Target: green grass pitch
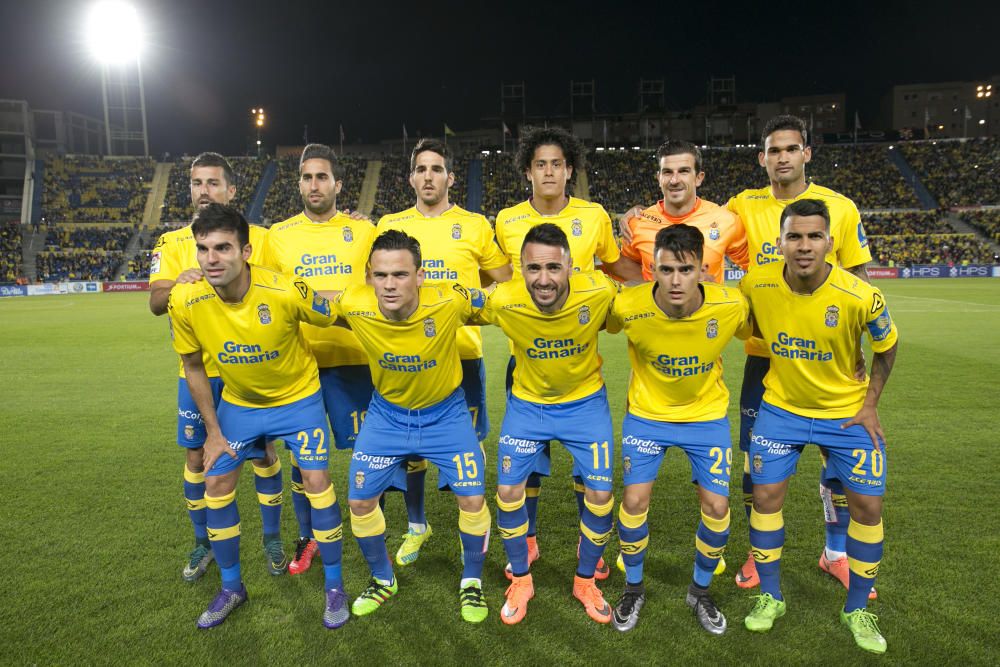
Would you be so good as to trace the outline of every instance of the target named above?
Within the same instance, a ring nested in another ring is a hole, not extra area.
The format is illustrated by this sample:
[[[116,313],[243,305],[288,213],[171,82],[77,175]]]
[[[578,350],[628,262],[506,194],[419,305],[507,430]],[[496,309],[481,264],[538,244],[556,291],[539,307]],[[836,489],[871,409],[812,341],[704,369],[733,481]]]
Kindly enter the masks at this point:
[[[705,634],[682,601],[691,574],[697,505],[684,456],[671,450],[657,485],[650,514],[651,542],[646,574],[648,601],[637,629],[625,635],[591,622],[570,593],[575,560],[576,516],[566,451],[557,448],[553,474],[542,490],[539,526],[540,559],[533,568],[537,591],[524,623],[506,628],[497,617],[505,587],[503,547],[494,535],[484,576],[491,616],[479,627],[461,623],[458,610],[459,547],[456,506],[451,496],[428,490],[428,518],[436,530],[415,565],[397,569],[401,592],[383,609],[333,632],[322,629],[322,567],[298,577],[266,575],[260,547],[260,523],[250,474],[243,476],[238,492],[243,524],[243,568],[251,600],[218,629],[198,632],[194,621],[219,587],[217,567],[195,585],[182,582],[179,571],[192,539],[181,491],[182,453],[175,444],[176,357],[170,351],[166,320],[149,314],[144,293],[4,299],[0,303],[0,444],[4,501],[0,524],[5,550],[0,579],[0,664],[308,664],[315,661],[345,664],[802,664],[851,665],[876,660],[858,650],[837,616],[846,592],[815,566],[824,537],[817,491],[819,456],[807,449],[785,508],[787,536],[782,583],[790,611],[769,635],[751,635],[741,623],[752,602],[733,582],[734,569],[745,557],[748,541],[736,474],[727,571],[711,588],[728,619],[731,630],[721,638]],[[885,664],[996,664],[1000,554],[1000,456],[995,434],[1000,376],[1000,280],[881,281],[901,336],[899,355],[880,410],[887,437],[886,547],[874,610],[888,642]],[[495,484],[495,443],[503,408],[504,339],[492,329],[486,334],[492,432],[487,444],[488,489]],[[605,337],[602,350],[616,426],[620,425],[628,371],[624,337]],[[359,593],[369,575],[345,521],[345,574],[349,595]],[[406,526],[402,498],[394,495],[387,509],[390,550],[394,553]],[[742,348],[733,343],[725,356],[725,373],[735,407],[743,364]],[[331,466],[340,500],[346,498],[347,455],[339,451]],[[611,602],[619,596],[624,577],[615,570],[602,587]],[[282,517],[285,542],[290,546],[296,526],[289,502]],[[283,453],[286,499],[289,466]]]

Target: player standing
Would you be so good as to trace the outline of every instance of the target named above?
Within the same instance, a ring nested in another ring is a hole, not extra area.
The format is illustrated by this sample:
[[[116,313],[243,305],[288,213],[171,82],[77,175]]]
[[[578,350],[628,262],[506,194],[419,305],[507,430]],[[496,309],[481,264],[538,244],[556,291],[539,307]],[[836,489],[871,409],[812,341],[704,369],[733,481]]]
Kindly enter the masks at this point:
[[[195,537],[195,545],[181,573],[185,581],[193,582],[203,575],[214,558],[206,530],[205,482],[202,450],[205,440],[205,425],[185,382],[184,367],[181,363],[178,384],[178,416],[177,443],[185,449],[184,494]],[[197,260],[197,251],[192,229],[188,226],[164,233],[157,241],[151,257],[149,306],[155,316],[167,313],[168,298],[174,285],[197,281],[203,278]],[[283,486],[280,462],[269,442],[265,458],[254,460],[255,484],[260,504],[264,532],[264,551],[270,574],[277,575],[283,574],[288,564],[280,539],[280,518]],[[190,188],[191,201],[199,211],[212,203],[228,204],[236,195],[235,175],[229,161],[217,153],[206,152],[197,156],[191,163]],[[255,225],[250,225],[251,260],[260,263],[266,229]],[[218,367],[207,355],[203,361],[217,404],[223,389]]]
[[[509,261],[496,245],[492,228],[483,215],[468,212],[449,200],[449,189],[454,183],[453,156],[447,145],[437,139],[422,139],[411,152],[409,181],[418,198],[412,208],[380,218],[376,234],[395,228],[418,240],[421,250],[425,280],[444,280],[474,287],[480,283],[480,270],[496,283],[510,280],[512,272]],[[490,429],[487,407],[482,337],[478,327],[470,326],[459,330],[458,341],[462,370],[462,388],[480,442],[485,441]],[[395,557],[396,564],[404,566],[417,560],[421,546],[432,533],[424,512],[424,482],[427,466],[426,460],[409,460],[407,464],[406,503],[409,526]]]
[[[311,524],[324,565],[326,600],[323,622],[328,629],[342,626],[349,618],[341,572],[342,530],[340,510],[328,471],[329,434],[316,363],[299,330],[301,322],[325,327],[334,323],[329,302],[299,279],[247,263],[251,254],[248,223],[234,208],[212,203],[197,214],[191,228],[197,245],[197,260],[206,279],[175,288],[170,294],[169,311],[175,350],[182,356],[188,387],[205,423],[206,433],[204,452],[208,535],[221,572],[222,588],[198,620],[198,628],[216,627],[247,599],[239,558],[240,518],[234,495],[243,460],[263,457],[266,440],[282,439],[295,456],[311,506]],[[215,359],[225,385],[217,408],[203,362],[204,355]]]
[[[622,427],[624,493],[619,512],[619,535],[626,571],[626,588],[614,611],[612,622],[620,632],[634,629],[645,601],[643,569],[649,538],[647,518],[654,483],[668,447],[677,446],[688,456],[701,505],[701,519],[696,532],[694,573],[685,598],[705,630],[713,634],[724,634],[728,622],[707,591],[728,541],[730,519],[728,491],[732,458],[730,429],[727,414],[729,394],[722,377],[721,354],[734,335],[744,339],[751,335],[747,303],[738,290],[710,282],[700,282],[706,242],[699,228],[685,224],[670,224],[656,232],[653,251],[653,283],[625,288],[615,301],[607,322],[609,333],[626,332],[632,372],[629,384],[627,411]]]
[[[526,483],[552,439],[558,439],[573,456],[574,466],[585,486],[580,522],[579,560],[572,592],[592,619],[603,624],[611,621],[611,610],[595,583],[595,572],[613,528],[612,462],[614,445],[611,418],[598,350],[598,338],[619,286],[601,272],[575,273],[567,235],[556,224],[544,223],[531,228],[523,239],[520,256],[521,277],[500,285],[489,297],[478,320],[499,326],[511,341],[516,361],[498,446],[498,525],[510,564],[512,580],[500,618],[508,625],[522,621],[534,592],[528,541],[529,521],[526,503]]]
[[[271,227],[267,235],[264,256],[267,265],[299,278],[314,290],[339,291],[350,285],[364,285],[367,259],[375,233],[374,226],[367,220],[355,219],[337,209],[337,196],[343,185],[334,151],[323,144],[308,144],[302,152],[299,167],[299,189],[303,204],[302,212]],[[328,415],[337,449],[351,449],[366,413],[373,389],[366,355],[352,332],[342,327],[318,327],[304,322],[302,332],[317,361],[324,405]],[[300,529],[294,558],[289,565],[289,573],[296,575],[308,570],[317,548],[309,522],[311,507],[303,489],[301,472],[297,468],[292,456],[292,481],[293,501]]]
[[[781,215],[780,249],[783,259],[751,271],[740,284],[749,301],[756,324],[772,359],[764,380],[765,390],[750,444],[753,504],[750,520],[750,541],[762,590],[744,624],[752,631],[767,632],[787,608],[780,589],[780,566],[784,542],[783,501],[804,444],[818,444],[830,471],[844,483],[850,517],[846,545],[850,572],[846,603],[840,617],[862,649],[882,654],[887,645],[866,605],[877,575],[883,550],[882,502],[887,476],[885,442],[877,411],[878,402],[895,360],[898,336],[881,293],[862,279],[828,261],[834,242],[830,235],[831,217],[825,201],[807,198],[788,205]],[[860,380],[855,375],[861,336],[866,331],[872,339],[873,360],[870,379]]]
[[[462,373],[457,338],[458,331],[483,304],[483,292],[447,282],[424,283],[420,246],[415,239],[395,229],[376,237],[368,260],[372,285],[350,286],[335,299],[335,313],[352,328],[367,353],[375,388],[367,416],[356,441],[349,471],[351,526],[372,575],[367,589],[352,603],[354,615],[371,614],[398,591],[398,586],[385,545],[385,519],[377,501],[402,463],[415,456],[429,460],[439,468],[441,487],[449,487],[458,502],[463,571],[459,588],[462,619],[469,622],[482,622],[488,614],[480,577],[488,544],[491,517],[484,501],[484,455],[475,432],[461,385]]]
[[[598,257],[606,271],[627,281],[642,280],[641,269],[635,261],[622,256],[615,241],[609,216],[600,204],[586,201],[567,195],[567,189],[574,173],[584,169],[584,148],[577,138],[561,128],[535,128],[523,130],[515,159],[516,167],[532,186],[531,198],[514,206],[500,211],[497,215],[495,229],[498,244],[510,259],[516,277],[521,276],[521,252],[524,239],[530,229],[541,223],[551,223],[562,229],[568,239],[574,272],[589,272],[595,269],[594,256]],[[537,517],[541,478],[549,472],[548,455],[538,458],[539,471],[531,471],[526,488],[527,500],[529,560],[533,562],[539,555],[537,540]],[[583,512],[584,484],[574,470],[574,485],[579,511]],[[597,569],[599,579],[606,579],[609,571],[602,558]],[[508,390],[511,382],[512,364],[508,369]],[[512,574],[508,564],[506,571],[508,579]]]

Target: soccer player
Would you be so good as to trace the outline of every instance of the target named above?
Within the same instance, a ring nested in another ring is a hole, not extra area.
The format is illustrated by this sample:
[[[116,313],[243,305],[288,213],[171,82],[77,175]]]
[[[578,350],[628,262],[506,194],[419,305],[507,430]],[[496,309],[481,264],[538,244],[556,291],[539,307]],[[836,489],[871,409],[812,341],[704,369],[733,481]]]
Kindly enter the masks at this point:
[[[622,428],[622,455],[624,474],[624,495],[619,511],[619,535],[626,571],[626,585],[623,595],[615,607],[611,623],[622,632],[634,628],[646,599],[642,573],[649,539],[648,510],[658,470],[669,447],[678,446],[689,458],[701,506],[701,520],[696,530],[693,578],[685,599],[706,631],[717,635],[725,633],[728,622],[707,591],[723,553],[729,536],[730,517],[728,492],[732,457],[730,429],[727,414],[729,394],[722,377],[721,353],[734,335],[746,340],[751,332],[747,302],[737,289],[710,282],[700,282],[706,242],[699,228],[681,223],[662,227],[654,237],[653,283],[625,288],[616,299],[606,324],[610,333],[626,332],[632,372],[628,392],[627,411]]]
[[[492,227],[482,215],[468,212],[449,200],[449,189],[454,183],[453,156],[447,145],[437,139],[422,139],[411,152],[409,181],[417,196],[415,206],[400,212],[384,216],[378,223],[377,234],[392,229],[403,231],[418,241],[421,248],[425,280],[446,280],[468,286],[479,285],[481,271],[493,281],[502,282],[511,279],[512,270],[508,260],[495,243]],[[458,340],[462,371],[462,388],[480,442],[484,441],[490,430],[487,409],[482,337],[478,327],[470,326],[459,329]],[[404,566],[417,560],[421,546],[432,533],[424,513],[424,482],[427,466],[426,460],[411,460],[407,462],[406,503],[409,526],[395,557],[396,564]]]
[[[664,198],[632,217],[625,218],[631,233],[628,241],[622,243],[621,254],[640,263],[645,281],[652,280],[655,272],[654,259],[654,241],[659,231],[666,226],[680,224],[692,225],[702,232],[704,240],[705,275],[719,284],[724,283],[724,258],[728,256],[734,263],[746,269],[748,264],[746,235],[741,220],[727,209],[698,197],[697,190],[705,178],[700,148],[687,141],[673,140],[660,145],[656,154],[658,165],[657,179]]]
[[[803,199],[818,199],[824,201],[829,211],[831,248],[826,260],[867,281],[866,263],[872,259],[858,210],[850,198],[806,180],[805,165],[812,159],[805,122],[795,116],[779,115],[768,121],[762,132],[759,162],[768,174],[770,185],[756,190],[745,190],[730,199],[726,207],[741,218],[747,231],[751,269],[780,259],[777,240],[783,208],[788,204]],[[826,544],[818,562],[820,568],[848,587],[850,576],[846,548],[849,517],[842,480],[832,475],[825,465],[820,482],[820,496],[823,504],[826,529]],[[746,454],[764,390],[763,379],[770,364],[767,349],[758,338],[752,338],[746,345],[747,354],[740,400],[740,449]],[[736,575],[736,583],[745,589],[759,584],[752,553]],[[749,454],[744,457],[743,488],[745,513],[749,519],[752,490]],[[859,375],[863,378],[863,358],[859,354]],[[869,594],[875,598],[874,588]]]
[[[584,498],[580,521],[579,559],[572,592],[592,619],[600,623],[610,623],[612,610],[595,584],[595,572],[613,528],[612,462],[614,446],[611,419],[598,351],[598,337],[619,286],[601,272],[574,273],[570,244],[564,231],[553,223],[542,223],[530,229],[524,238],[519,261],[522,276],[495,288],[478,320],[499,326],[511,341],[516,360],[498,447],[498,526],[510,564],[512,577],[500,619],[508,625],[522,621],[534,591],[527,538],[529,519],[525,505],[527,480],[545,454],[549,441],[557,438],[573,456],[574,466],[584,483]]]
[[[772,360],[764,381],[765,390],[750,444],[753,504],[750,520],[750,541],[762,590],[744,623],[750,631],[767,632],[787,608],[780,589],[780,565],[784,541],[783,502],[804,444],[817,444],[829,470],[844,483],[850,517],[846,546],[850,572],[846,603],[840,617],[862,649],[882,654],[887,645],[866,605],[876,577],[883,550],[882,503],[887,474],[884,436],[877,412],[878,402],[895,360],[898,335],[880,290],[827,260],[833,246],[830,213],[824,199],[802,199],[787,205],[782,214],[779,246],[783,259],[750,271],[740,285],[749,300],[754,320]],[[873,358],[870,379],[858,380],[855,369],[860,350],[860,336],[867,331],[872,341]]]
[[[343,185],[334,151],[324,144],[308,144],[301,153],[298,185],[303,204],[302,212],[271,227],[266,238],[264,255],[266,264],[299,278],[315,291],[340,291],[351,285],[364,284],[368,254],[375,235],[374,226],[367,220],[355,219],[337,209],[337,196]],[[337,449],[351,449],[367,410],[373,388],[366,355],[352,332],[342,327],[317,327],[304,322],[301,329],[317,362],[324,405],[328,415]],[[302,485],[302,476],[292,456],[292,480],[293,502],[300,529],[294,557],[288,567],[290,574],[297,575],[308,570],[319,545],[312,539],[310,522],[311,507]]]
[[[588,272],[595,269],[595,255],[602,261],[602,269],[627,281],[641,281],[642,270],[634,260],[622,256],[615,241],[609,216],[600,204],[586,201],[568,195],[567,190],[573,174],[584,169],[584,148],[577,138],[561,128],[534,128],[523,130],[515,159],[516,167],[531,185],[532,194],[530,199],[499,212],[496,219],[495,231],[498,244],[510,259],[516,278],[521,275],[521,251],[524,239],[530,229],[543,222],[554,224],[563,230],[568,239],[574,272]],[[549,470],[548,456],[538,459],[539,470],[533,471],[527,482],[528,542],[529,558],[532,562],[539,557],[536,531],[538,504],[542,475],[547,475]],[[574,470],[574,485],[579,511],[583,513],[584,485]],[[601,558],[598,568],[598,579],[605,579],[610,572]],[[513,356],[508,371],[508,391],[510,387],[514,360]],[[505,572],[511,578],[510,563]]]
[[[462,618],[468,622],[483,622],[488,612],[482,589],[481,575],[488,542],[491,518],[484,501],[484,457],[464,396],[457,333],[483,304],[483,292],[451,282],[424,282],[420,243],[400,230],[389,230],[375,238],[369,261],[370,285],[350,286],[335,299],[335,313],[353,329],[368,357],[376,390],[356,442],[349,470],[351,525],[372,577],[365,591],[353,602],[352,612],[358,616],[372,613],[399,590],[385,543],[385,519],[377,501],[403,463],[413,456],[425,458],[439,467],[441,488],[448,486],[457,499],[463,567],[459,594]]]
[[[170,294],[169,311],[175,350],[182,356],[188,386],[206,427],[204,454],[208,534],[221,572],[222,588],[196,623],[200,629],[219,625],[247,599],[239,558],[240,520],[234,492],[244,460],[263,457],[265,441],[282,439],[295,456],[312,509],[311,524],[324,566],[326,603],[322,621],[327,628],[341,627],[349,618],[341,571],[342,536],[341,513],[328,472],[329,432],[315,360],[300,333],[300,322],[327,327],[335,322],[329,302],[300,279],[247,263],[252,252],[247,221],[233,208],[212,203],[197,214],[192,225],[199,265],[206,279],[176,287]],[[225,387],[216,409],[211,386],[202,361],[206,355],[216,360]]]
[[[206,528],[205,482],[202,450],[205,440],[205,425],[185,382],[184,366],[181,362],[178,384],[178,413],[177,443],[185,449],[186,457],[183,478],[184,495],[190,519],[194,528],[195,544],[182,571],[183,580],[193,582],[203,575],[214,558]],[[165,233],[158,239],[151,257],[149,306],[155,316],[166,314],[169,296],[174,286],[201,280],[202,274],[197,261],[196,243],[190,225],[183,228]],[[264,551],[270,574],[281,575],[289,564],[280,539],[280,521],[283,486],[280,461],[276,457],[273,447],[269,442],[265,458],[253,460],[256,486],[264,529]],[[227,204],[236,196],[235,174],[228,160],[216,153],[207,152],[199,155],[192,161],[190,177],[190,198],[199,211],[212,203]],[[266,229],[255,225],[250,225],[251,260],[260,263]],[[206,354],[204,365],[217,404],[223,388],[218,367]]]

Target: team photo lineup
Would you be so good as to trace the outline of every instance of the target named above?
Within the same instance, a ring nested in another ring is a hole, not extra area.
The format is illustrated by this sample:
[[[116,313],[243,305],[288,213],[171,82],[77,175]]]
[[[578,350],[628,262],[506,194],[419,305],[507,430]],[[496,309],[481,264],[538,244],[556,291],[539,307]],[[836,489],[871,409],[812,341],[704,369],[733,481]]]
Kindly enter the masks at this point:
[[[391,605],[411,604],[395,572],[419,566],[421,547],[435,534],[424,510],[427,472],[436,468],[439,488],[454,495],[458,506],[457,582],[453,616],[466,622],[544,623],[527,612],[537,587],[567,587],[583,611],[574,622],[607,624],[624,634],[638,626],[647,600],[643,569],[658,508],[653,491],[666,451],[675,446],[686,457],[700,518],[685,543],[693,561],[688,588],[656,593],[681,597],[690,609],[690,632],[769,632],[775,623],[797,623],[781,589],[784,499],[802,452],[823,459],[814,519],[825,526],[826,544],[815,544],[819,568],[846,588],[838,618],[860,649],[883,654],[887,646],[868,601],[878,599],[876,580],[883,551],[882,500],[888,477],[885,441],[877,407],[895,360],[898,334],[882,291],[870,284],[865,267],[872,258],[858,208],[848,197],[806,179],[811,152],[806,121],[782,114],[764,124],[758,161],[764,186],[713,203],[697,196],[705,174],[699,147],[679,139],[661,144],[651,165],[663,197],[656,203],[638,201],[616,224],[600,204],[568,195],[574,173],[584,169],[581,141],[562,128],[522,128],[515,153],[516,178],[530,188],[528,199],[499,212],[494,223],[455,204],[449,193],[456,180],[451,148],[439,139],[419,140],[408,159],[413,206],[373,221],[336,204],[344,183],[336,151],[322,143],[305,145],[298,163],[297,185],[303,211],[266,229],[249,224],[233,203],[238,189],[231,164],[218,153],[201,153],[190,164],[192,223],[160,236],[151,255],[149,309],[168,318],[173,350],[180,356],[176,440],[184,454],[183,487],[194,543],[180,573],[185,581],[219,577],[218,592],[197,618],[198,629],[242,621],[236,610],[250,598],[241,573],[241,526],[236,481],[249,460],[259,504],[264,560],[271,575],[299,575],[319,565],[323,573],[323,626],[333,630]],[[573,581],[533,580],[532,565],[547,547],[536,522],[544,488],[567,480],[544,481],[557,448],[569,454],[578,509],[577,563]],[[629,366],[626,405],[609,405],[598,341],[605,334],[625,336]],[[369,570],[364,590],[347,591],[342,570],[346,523]],[[506,377],[487,377],[482,331],[494,326],[509,340]],[[741,387],[727,387],[722,378],[723,351],[735,337],[747,348]],[[386,503],[404,499],[408,526],[395,554],[387,545]],[[505,553],[506,590],[484,585],[483,567],[489,548]],[[736,585],[751,594],[745,609],[719,609],[710,590]],[[298,536],[292,542],[281,535],[284,475],[289,475]],[[502,422],[490,424],[485,397],[506,392]],[[749,533],[750,553],[724,553],[733,530]],[[327,470],[334,457],[350,457],[348,476],[336,479]],[[723,282],[726,261],[747,271],[737,285]],[[738,442],[734,443],[727,414],[731,400],[739,404]],[[743,516],[730,517],[730,481],[742,499]],[[624,585],[601,584],[616,569],[624,573]],[[495,489],[486,484],[486,468],[497,471]]]

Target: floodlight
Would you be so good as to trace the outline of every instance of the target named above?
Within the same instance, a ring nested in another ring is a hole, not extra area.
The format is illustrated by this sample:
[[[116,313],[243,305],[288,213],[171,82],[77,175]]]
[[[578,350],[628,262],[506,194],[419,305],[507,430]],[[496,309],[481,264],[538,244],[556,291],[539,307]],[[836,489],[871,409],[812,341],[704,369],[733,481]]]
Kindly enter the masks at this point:
[[[86,26],[86,32],[91,51],[102,64],[123,64],[137,61],[141,47],[141,29],[135,7],[122,2],[108,0],[94,5],[89,14]]]

